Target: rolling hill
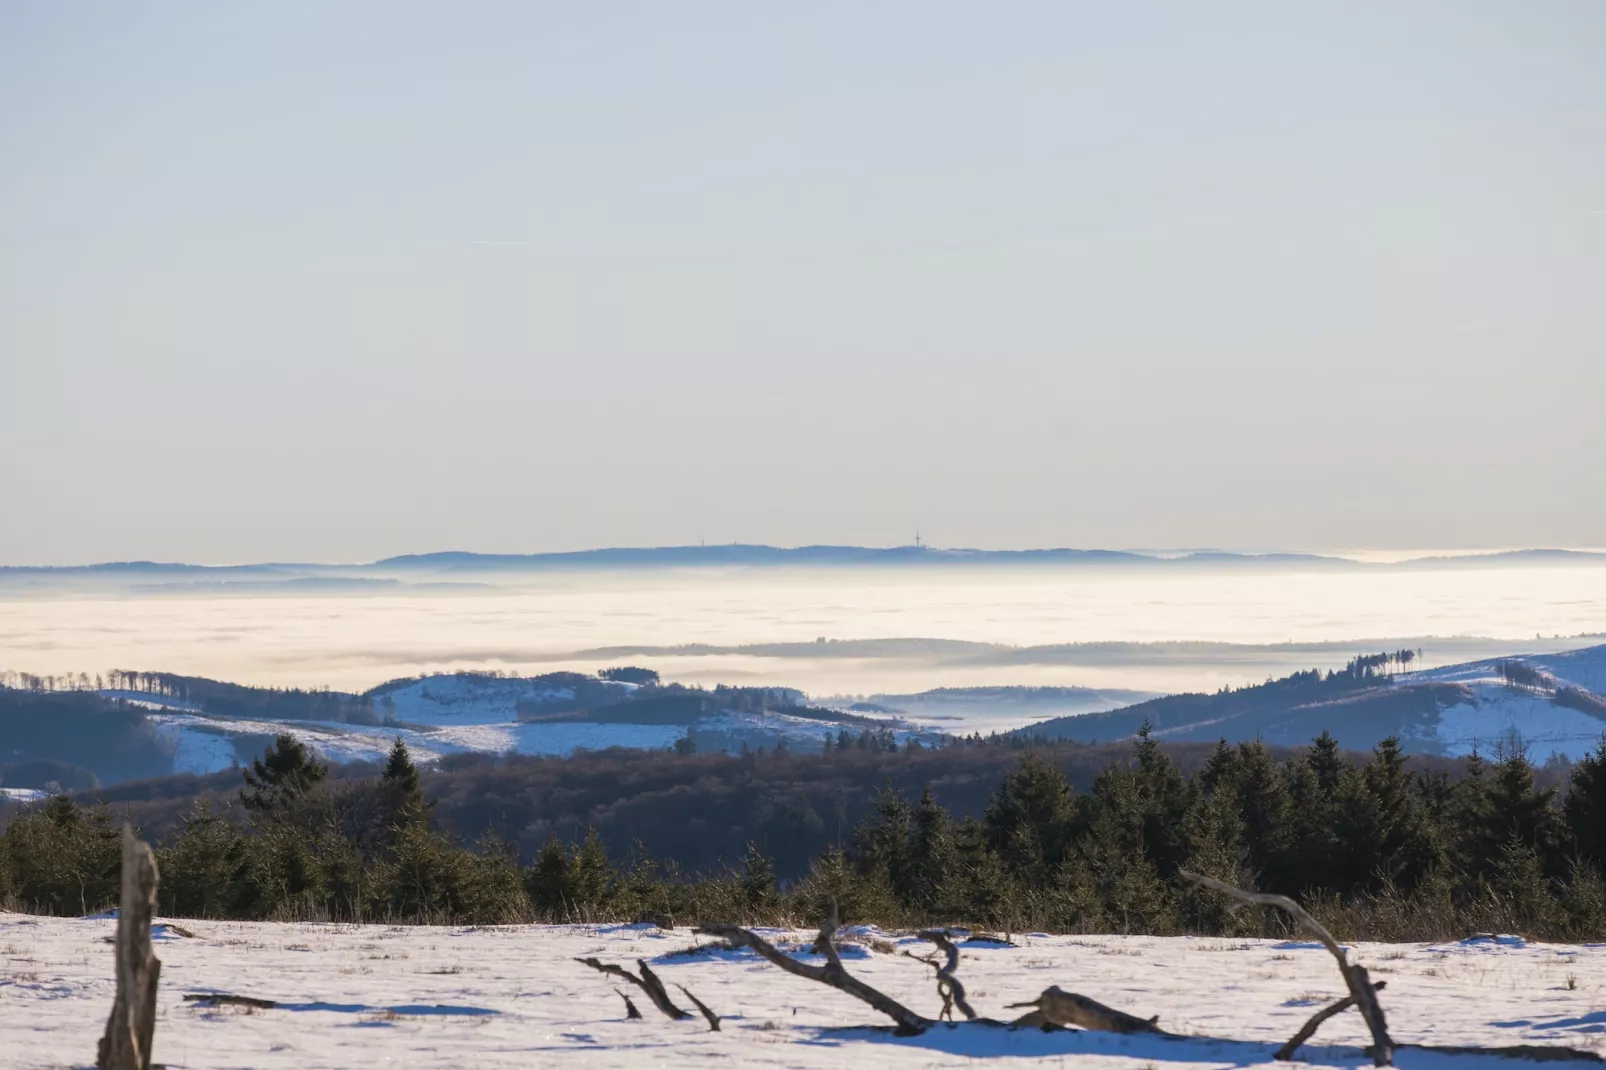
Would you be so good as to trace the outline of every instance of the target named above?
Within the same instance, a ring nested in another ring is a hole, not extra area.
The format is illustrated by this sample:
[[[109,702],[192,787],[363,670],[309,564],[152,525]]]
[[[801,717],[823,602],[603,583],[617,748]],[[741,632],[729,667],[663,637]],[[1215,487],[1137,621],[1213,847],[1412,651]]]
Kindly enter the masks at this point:
[[[1592,688],[1606,685],[1606,644],[1568,652],[1479,661],[1419,672],[1390,675],[1350,671],[1322,674],[1312,670],[1249,687],[1208,694],[1182,694],[1159,698],[1107,712],[1055,718],[1015,731],[1017,736],[1087,742],[1128,738],[1147,723],[1154,735],[1173,741],[1260,740],[1279,745],[1299,745],[1327,730],[1346,748],[1367,749],[1386,736],[1398,736],[1408,751],[1455,756],[1521,743],[1537,761],[1556,754],[1573,761],[1599,745],[1606,732],[1606,699]]]

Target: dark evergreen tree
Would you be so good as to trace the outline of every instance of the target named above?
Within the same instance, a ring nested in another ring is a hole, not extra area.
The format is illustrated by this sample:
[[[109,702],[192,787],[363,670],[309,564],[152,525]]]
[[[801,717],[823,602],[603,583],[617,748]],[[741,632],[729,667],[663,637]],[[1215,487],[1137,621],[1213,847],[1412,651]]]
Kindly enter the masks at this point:
[[[1532,849],[1539,864],[1546,873],[1557,874],[1561,869],[1560,846],[1562,827],[1554,804],[1555,788],[1537,788],[1535,770],[1522,747],[1512,747],[1495,766],[1491,796],[1491,834],[1507,841],[1516,841]]]
[[[741,880],[742,895],[748,910],[753,916],[764,917],[775,910],[777,902],[777,884],[772,860],[754,844],[749,843],[743,865]]]
[[[907,801],[889,784],[877,794],[871,813],[855,830],[853,841],[853,859],[856,871],[866,877],[875,877],[886,882],[901,903],[912,903],[914,896],[910,846],[911,810]]]
[[[554,836],[546,840],[525,877],[526,892],[534,909],[546,918],[553,920],[570,920],[575,894],[570,852],[562,841]]]
[[[928,784],[923,790],[911,820],[910,853],[910,894],[906,902],[922,911],[936,911],[943,906],[946,888],[952,879],[956,859],[953,835],[948,812],[937,803]]]
[[[594,826],[587,828],[585,839],[573,853],[570,871],[572,894],[571,906],[579,912],[578,917],[588,919],[600,916],[606,907],[617,875],[608,857],[606,849]]]
[[[193,813],[184,817],[184,829],[170,844],[158,850],[159,904],[163,911],[174,916],[212,918],[228,917],[238,910],[241,893],[239,886],[248,864],[247,855],[252,845],[234,822],[213,813],[203,799]]]
[[[1161,876],[1170,877],[1182,863],[1188,848],[1184,824],[1190,801],[1188,785],[1177,766],[1151,735],[1149,725],[1144,723],[1139,732],[1135,750],[1136,765],[1133,776],[1133,787],[1141,819],[1141,838],[1143,853],[1154,863]]]
[[[421,821],[426,813],[420,775],[402,738],[397,735],[380,779],[380,790],[384,802],[388,827],[394,829]]]
[[[1324,730],[1304,756],[1289,766],[1286,776],[1290,800],[1293,861],[1292,881],[1301,890],[1335,887],[1335,883],[1346,879],[1342,874],[1345,864],[1340,836],[1341,798],[1355,771],[1339,752],[1336,740]]]
[[[1014,873],[1040,885],[1064,861],[1072,838],[1074,813],[1072,789],[1060,769],[1034,749],[1024,753],[1017,768],[1006,776],[1000,790],[989,802],[984,818],[988,844]]]
[[[1264,744],[1258,741],[1239,744],[1231,786],[1243,822],[1243,840],[1248,853],[1249,866],[1264,890],[1293,895],[1299,893],[1297,861],[1292,851],[1292,812],[1286,784]]]
[[[324,781],[328,772],[327,766],[317,761],[308,748],[293,735],[286,733],[277,736],[273,745],[242,772],[246,786],[240,791],[240,799],[247,809],[257,814],[265,814],[280,810]]]
[[[1563,809],[1566,823],[1568,847],[1577,857],[1606,872],[1606,736],[1602,737],[1601,743],[1574,766]]]

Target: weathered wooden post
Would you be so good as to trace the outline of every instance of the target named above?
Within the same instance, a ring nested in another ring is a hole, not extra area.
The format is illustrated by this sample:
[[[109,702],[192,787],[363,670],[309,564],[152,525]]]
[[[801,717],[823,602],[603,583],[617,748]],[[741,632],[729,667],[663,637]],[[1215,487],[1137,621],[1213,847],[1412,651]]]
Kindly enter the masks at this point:
[[[156,905],[158,876],[154,855],[148,844],[136,839],[126,822],[123,831],[123,850],[120,901],[115,947],[116,963],[116,996],[104,1036],[100,1039],[96,1065],[99,1070],[150,1070],[160,963],[152,951],[151,925]]]

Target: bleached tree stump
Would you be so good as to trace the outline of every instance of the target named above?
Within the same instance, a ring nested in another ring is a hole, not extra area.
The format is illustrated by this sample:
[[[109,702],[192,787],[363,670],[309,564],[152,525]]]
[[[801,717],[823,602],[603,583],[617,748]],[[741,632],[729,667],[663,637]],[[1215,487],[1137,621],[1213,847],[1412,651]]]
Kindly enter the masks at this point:
[[[115,943],[116,969],[116,996],[104,1036],[100,1039],[96,1064],[98,1070],[148,1070],[152,1065],[151,1057],[160,964],[152,949],[151,924],[156,904],[158,875],[152,848],[135,838],[127,823],[123,830],[123,850],[120,905]]]

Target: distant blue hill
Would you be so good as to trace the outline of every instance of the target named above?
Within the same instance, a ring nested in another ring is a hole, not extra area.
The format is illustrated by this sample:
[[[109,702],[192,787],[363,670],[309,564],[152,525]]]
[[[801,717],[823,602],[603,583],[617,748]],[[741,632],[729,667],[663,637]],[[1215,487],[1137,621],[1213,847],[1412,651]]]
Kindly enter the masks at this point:
[[[1286,565],[1348,567],[1355,563],[1343,559],[1301,554],[1252,555],[1212,552],[1170,557],[1125,551],[1062,548],[1023,550],[939,549],[921,546],[878,548],[846,546],[809,546],[790,548],[744,544],[642,548],[616,548],[560,553],[520,554],[481,554],[456,551],[394,557],[375,562],[375,569],[494,570],[562,568],[619,568],[733,565],[769,566],[1040,565],[1056,564],[1113,566],[1242,565]]]
[[[788,548],[751,544],[594,549],[570,552],[502,554],[449,551],[396,556],[365,564],[262,563],[214,566],[144,561],[111,562],[76,566],[0,566],[0,580],[27,585],[38,581],[124,579],[147,582],[164,577],[180,577],[206,582],[225,577],[232,581],[284,581],[306,577],[349,577],[417,573],[711,567],[837,567],[1056,566],[1110,568],[1291,571],[1367,569],[1377,570],[1464,569],[1489,567],[1606,565],[1606,553],[1552,549],[1533,549],[1411,559],[1393,563],[1369,563],[1341,557],[1301,553],[1247,553],[1201,550],[1177,554],[1094,549],[1052,548],[1024,550],[943,549],[920,546],[881,548],[821,545]]]

